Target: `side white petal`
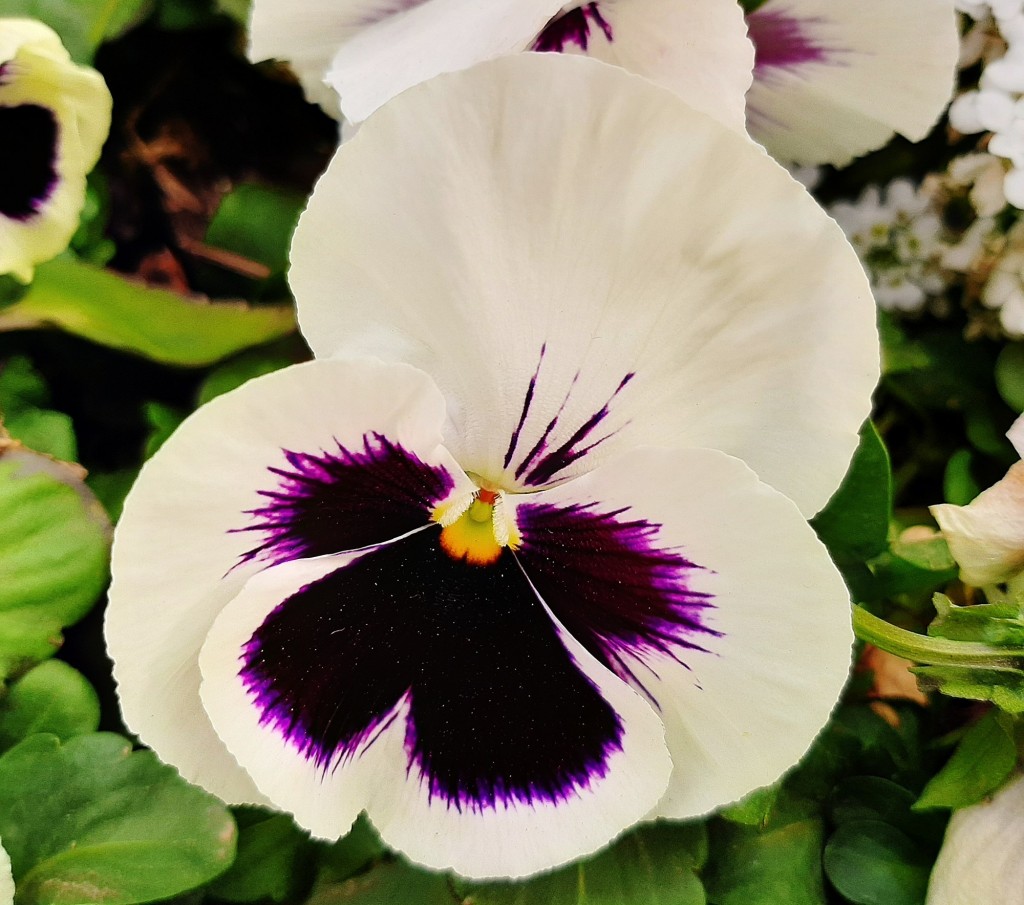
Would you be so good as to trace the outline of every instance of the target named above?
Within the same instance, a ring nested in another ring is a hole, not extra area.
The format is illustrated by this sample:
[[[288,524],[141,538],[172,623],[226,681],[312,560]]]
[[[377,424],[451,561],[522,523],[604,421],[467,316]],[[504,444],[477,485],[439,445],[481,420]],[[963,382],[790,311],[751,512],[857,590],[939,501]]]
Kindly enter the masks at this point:
[[[617,518],[658,526],[657,549],[676,552],[697,567],[679,579],[688,593],[707,593],[710,606],[699,611],[702,625],[718,635],[683,627],[675,632],[681,643],[667,651],[624,643],[618,651],[637,682],[657,702],[674,762],[672,779],[655,815],[680,819],[706,813],[774,781],[799,760],[828,719],[848,676],[853,639],[848,593],[828,554],[793,503],[760,481],[744,464],[715,450],[635,450],[581,478],[534,495],[512,498],[522,508],[542,504],[561,506],[594,504],[594,511],[622,512]],[[531,574],[529,518],[521,518],[524,569]],[[621,580],[611,583],[610,596],[634,574],[624,569]],[[570,551],[573,540],[568,531],[560,544]],[[559,583],[571,595],[569,578]],[[558,604],[549,596],[548,603],[557,614]]]
[[[360,122],[381,105],[402,91],[441,73],[454,72],[495,57],[525,50],[547,21],[559,11],[561,4],[556,0],[428,0],[398,15],[391,16],[365,29],[340,46],[333,59],[326,78],[339,94],[343,114],[354,122]]]
[[[1009,580],[1024,568],[1024,462],[1015,463],[1001,480],[983,492],[966,506],[947,504],[933,505],[930,509],[950,547],[950,551],[958,564],[964,582],[977,588]]]
[[[422,84],[383,107],[337,155],[319,183],[295,235],[290,276],[304,333],[318,357],[362,352],[413,363],[431,374],[449,399],[448,443],[462,466],[507,489],[517,486],[516,467],[557,414],[559,427],[545,442],[551,451],[611,402],[607,416],[582,446],[615,434],[558,472],[557,480],[584,472],[605,457],[640,444],[715,447],[741,458],[811,514],[824,504],[844,475],[879,371],[874,303],[861,265],[838,227],[794,180],[757,147],[644,79],[586,58],[521,53]],[[534,376],[531,414],[518,432],[518,458],[504,463]]]
[[[0,844],[0,905],[13,905],[14,899],[15,889],[10,860],[8,854]]]
[[[413,5],[417,0],[303,0],[299,3],[288,0],[253,0],[250,11],[248,56],[254,62],[275,59],[288,62],[296,73],[309,99],[337,118],[339,114],[338,99],[335,92],[324,80],[332,58],[339,46],[380,18],[394,15],[404,7]]]
[[[598,849],[644,816],[664,790],[671,768],[661,722],[645,701],[599,664],[569,636],[563,640],[573,659],[619,716],[625,729],[622,748],[609,759],[607,774],[559,802],[509,802],[482,808],[455,805],[432,794],[410,761],[408,734],[409,702],[406,698],[360,752],[323,769],[303,757],[270,726],[264,724],[239,674],[239,653],[266,617],[282,600],[359,557],[340,556],[280,565],[255,576],[217,618],[201,653],[203,702],[219,734],[270,802],[293,813],[297,821],[318,837],[333,839],[345,833],[359,812],[364,808],[385,842],[415,862],[434,869],[451,869],[470,878],[520,877],[557,866]],[[382,671],[393,667],[381,662]]]
[[[933,868],[926,903],[930,905],[1024,905],[1024,860],[1020,856],[1024,841],[1024,778],[1018,775],[999,791],[991,800],[957,811],[948,826],[942,848]]]
[[[462,493],[472,486],[438,442],[445,403],[430,379],[414,368],[363,361],[305,363],[256,379],[208,404],[191,416],[144,467],[129,496],[114,538],[111,585],[105,630],[124,720],[161,758],[177,767],[186,778],[232,802],[264,800],[218,739],[199,702],[198,652],[216,615],[262,564],[241,559],[261,541],[259,535],[239,530],[254,521],[247,513],[266,504],[259,491],[274,490],[277,479],[267,468],[286,465],[283,450],[311,454],[361,446],[365,432],[379,431],[417,453],[423,461],[444,466],[456,480]]]
[[[53,178],[48,188],[32,203],[33,212],[15,217],[0,209],[0,274],[10,273],[26,282],[31,279],[34,267],[63,251],[77,227],[85,198],[86,176],[97,161],[109,129],[112,101],[102,77],[94,70],[74,64],[55,33],[36,21],[20,19],[0,19],[0,66],[4,67],[0,83],[0,106],[9,118],[21,107],[47,111],[56,127],[52,160]]]
[[[796,53],[792,64],[762,66],[763,49],[758,48],[753,85],[748,95],[748,125],[751,133],[776,159],[803,164],[845,164],[854,157],[881,146],[896,132],[916,142],[927,134],[952,98],[959,48],[957,17],[950,0],[769,0],[747,17],[751,35],[757,48],[759,31],[768,31],[764,24],[774,19],[789,23],[806,42],[822,52],[812,55]]]
[[[591,27],[587,49],[568,42],[562,52],[582,53],[644,76],[673,91],[689,104],[741,133],[745,132],[745,95],[752,82],[753,46],[747,38],[742,9],[734,0],[602,0],[596,6],[612,32],[612,39],[608,40],[599,28]]]

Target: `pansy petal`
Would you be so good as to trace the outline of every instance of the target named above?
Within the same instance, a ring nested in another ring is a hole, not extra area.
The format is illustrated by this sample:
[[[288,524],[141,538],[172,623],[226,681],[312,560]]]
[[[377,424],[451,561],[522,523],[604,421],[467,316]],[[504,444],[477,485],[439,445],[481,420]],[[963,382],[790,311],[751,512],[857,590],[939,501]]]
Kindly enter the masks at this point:
[[[340,45],[327,74],[327,80],[340,95],[341,111],[351,121],[360,122],[381,105],[403,90],[443,72],[453,72],[495,57],[524,50],[549,19],[561,8],[558,0],[430,0],[371,25]]]
[[[19,137],[7,147],[0,175],[0,274],[11,273],[23,282],[31,279],[34,265],[50,259],[66,247],[76,229],[85,198],[86,176],[95,164],[109,129],[112,99],[102,78],[96,71],[74,64],[55,33],[34,20],[0,18],[0,133]]]
[[[230,800],[252,800],[256,792],[210,728],[199,701],[197,653],[218,610],[240,590],[248,576],[269,563],[357,548],[391,539],[430,522],[431,508],[445,496],[467,492],[472,486],[438,441],[445,403],[430,379],[411,367],[378,363],[331,361],[298,365],[253,381],[197,410],[146,465],[126,502],[115,538],[106,634],[126,724],[187,778]]]
[[[755,48],[754,83],[748,95],[748,128],[776,159],[802,164],[845,164],[854,157],[881,146],[896,132],[916,142],[927,134],[952,98],[959,48],[958,22],[951,0],[768,0],[746,18]]]
[[[479,567],[452,558],[442,549],[436,525],[368,553],[283,564],[254,577],[216,620],[201,653],[203,702],[217,731],[266,796],[318,836],[338,837],[364,807],[386,842],[419,863],[476,877],[520,876],[546,869],[593,851],[642,818],[663,793],[671,768],[661,722],[646,701],[602,667],[551,619],[508,550],[494,566]]]
[[[740,457],[810,514],[821,507],[845,474],[878,372],[875,307],[860,263],[839,229],[792,178],[758,148],[648,81],[589,59],[555,54],[519,54],[417,86],[383,107],[337,155],[318,185],[294,238],[290,276],[304,333],[317,355],[364,353],[411,362],[431,374],[449,399],[447,441],[461,465],[504,489],[535,488],[585,472],[613,453],[642,444],[714,447]]]
[[[4,848],[0,844],[0,905],[13,905],[15,889],[10,860],[8,855]]]
[[[599,0],[585,3],[565,12],[549,23],[532,45],[534,50],[584,54],[644,76],[672,90],[692,106],[740,132],[745,132],[745,95],[751,84],[754,53],[746,32],[742,9],[735,0]]]
[[[1020,855],[1024,842],[1024,777],[1017,775],[990,799],[955,812],[948,826],[942,847],[932,871],[926,905],[1019,905],[1024,901],[1024,860]]]
[[[603,663],[646,694],[663,719],[675,767],[669,789],[657,812],[660,816],[689,817],[709,811],[773,781],[798,761],[829,717],[847,678],[853,640],[847,591],[827,553],[792,502],[760,481],[739,461],[712,450],[638,450],[562,486],[512,500],[522,545],[516,554],[532,583],[555,615]]]
[[[964,582],[975,587],[984,587],[1008,580],[1024,569],[1024,461],[1014,464],[1000,481],[980,494],[967,506],[948,504],[932,505],[930,509],[949,545],[950,551],[960,568],[960,573]]]

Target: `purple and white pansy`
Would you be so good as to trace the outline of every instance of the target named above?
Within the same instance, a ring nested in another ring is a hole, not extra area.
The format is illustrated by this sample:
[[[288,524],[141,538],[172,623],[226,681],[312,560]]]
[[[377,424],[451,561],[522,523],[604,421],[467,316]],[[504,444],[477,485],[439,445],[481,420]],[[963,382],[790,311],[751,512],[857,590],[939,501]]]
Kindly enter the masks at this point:
[[[878,370],[873,304],[863,270],[838,228],[791,178],[755,146],[644,79],[588,59],[532,54],[507,57],[418,85],[376,112],[330,164],[300,222],[293,246],[291,280],[316,360],[259,378],[197,410],[146,466],[128,499],[115,541],[107,634],[126,723],[188,778],[232,801],[263,801],[287,809],[318,837],[339,837],[364,809],[386,842],[419,863],[475,877],[518,877],[594,852],[639,820],[703,814],[774,780],[798,760],[827,719],[847,676],[852,638],[844,583],[804,519],[822,506],[845,472]]]
[[[96,71],[74,64],[56,33],[36,20],[0,17],[0,132],[6,139],[0,171],[0,274],[10,274],[24,282],[31,280],[34,266],[53,257],[65,249],[76,229],[85,199],[86,176],[95,164],[109,129],[112,101],[104,81]]]
[[[640,74],[676,92],[694,107],[741,131],[745,128],[779,160],[801,164],[842,163],[884,144],[896,131],[916,141],[928,133],[952,97],[958,51],[957,20],[951,0],[767,0],[745,18],[737,0],[593,0],[564,4],[554,0],[379,0],[254,0],[250,28],[250,56],[255,60],[275,58],[291,61],[311,98],[356,124],[389,98],[420,81],[505,54],[531,50],[583,54]]]

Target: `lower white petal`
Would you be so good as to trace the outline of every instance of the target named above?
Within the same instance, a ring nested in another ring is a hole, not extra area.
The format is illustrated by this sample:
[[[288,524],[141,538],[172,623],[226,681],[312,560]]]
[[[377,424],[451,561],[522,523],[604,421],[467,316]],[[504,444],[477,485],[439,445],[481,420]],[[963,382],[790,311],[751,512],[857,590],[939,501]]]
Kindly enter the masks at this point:
[[[546,603],[587,648],[649,696],[663,720],[675,771],[656,815],[681,819],[708,812],[774,781],[799,760],[828,719],[848,676],[853,638],[848,593],[827,552],[791,501],[762,483],[742,463],[714,450],[639,450],[555,489],[513,499],[523,544],[517,555]],[[594,555],[580,555],[574,545],[573,517],[580,521],[575,531],[587,531],[584,550],[601,552],[607,567]],[[559,509],[571,516],[556,523],[545,508]],[[612,513],[603,526],[594,521],[602,513]]]
[[[747,17],[756,50],[754,82],[748,96],[748,125],[751,133],[776,159],[804,164],[830,163],[841,166],[854,157],[881,146],[896,132],[917,141],[927,134],[951,99],[959,49],[957,18],[950,0],[769,0]]]
[[[436,528],[429,529],[368,554],[283,564],[254,577],[215,621],[201,654],[203,702],[219,734],[271,802],[288,810],[316,836],[341,836],[364,808],[386,842],[422,865],[476,877],[517,877],[544,870],[592,852],[642,818],[662,794],[671,768],[661,723],[647,702],[604,668],[553,622],[507,555],[501,573],[452,560],[440,549]],[[478,581],[489,582],[494,596],[471,600],[464,593]]]
[[[4,848],[0,844],[0,905],[13,905],[14,899],[15,889],[10,860]]]

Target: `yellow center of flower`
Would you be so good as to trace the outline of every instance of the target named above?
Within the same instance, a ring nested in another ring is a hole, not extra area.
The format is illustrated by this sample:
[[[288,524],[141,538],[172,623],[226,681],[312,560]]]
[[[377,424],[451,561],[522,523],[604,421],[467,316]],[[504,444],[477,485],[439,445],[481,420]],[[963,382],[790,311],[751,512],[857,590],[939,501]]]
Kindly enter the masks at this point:
[[[495,509],[500,494],[482,488],[458,519],[442,528],[440,539],[441,547],[453,558],[474,565],[490,565],[497,562],[505,545],[514,548],[518,545],[518,536],[514,530],[500,530],[498,522],[504,523],[504,513]],[[503,543],[499,535],[506,538]]]

